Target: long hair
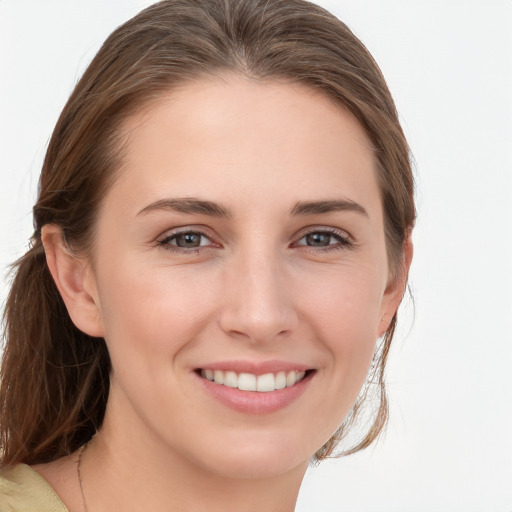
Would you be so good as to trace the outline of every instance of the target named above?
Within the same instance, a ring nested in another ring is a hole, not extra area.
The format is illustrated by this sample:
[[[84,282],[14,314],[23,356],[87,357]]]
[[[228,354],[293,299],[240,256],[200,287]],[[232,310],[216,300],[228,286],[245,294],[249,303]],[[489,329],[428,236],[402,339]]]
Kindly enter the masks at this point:
[[[40,178],[38,199],[34,209],[35,232],[30,249],[13,267],[13,279],[4,314],[5,342],[0,385],[0,440],[2,465],[48,462],[74,451],[100,428],[108,399],[110,362],[104,339],[88,337],[73,325],[48,269],[40,236],[42,226],[49,223],[60,225],[66,245],[87,255],[101,201],[116,177],[123,155],[121,122],[166,93],[199,77],[236,73],[261,81],[279,80],[304,84],[322,93],[353,113],[372,142],[384,212],[387,250],[391,274],[399,272],[404,243],[414,222],[413,180],[408,146],[399,122],[394,103],[379,68],[365,47],[341,21],[320,7],[303,0],[166,0],[147,8],[113,32],[92,61],[64,107],[51,138]],[[377,351],[369,378],[377,390],[377,412],[368,430],[346,454],[368,446],[380,434],[388,415],[384,371],[396,321],[395,316]],[[367,396],[364,390],[341,428],[317,454],[318,459],[329,456],[357,418]]]

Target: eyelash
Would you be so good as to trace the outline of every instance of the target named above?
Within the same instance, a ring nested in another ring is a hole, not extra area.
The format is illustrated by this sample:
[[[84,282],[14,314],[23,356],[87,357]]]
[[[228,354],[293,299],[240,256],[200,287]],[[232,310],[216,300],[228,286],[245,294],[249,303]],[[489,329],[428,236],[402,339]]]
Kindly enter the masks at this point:
[[[299,247],[303,250],[310,252],[326,252],[349,249],[354,246],[354,243],[349,235],[342,231],[326,228],[315,228],[304,233],[297,241],[290,245],[290,247]],[[188,228],[185,228],[166,235],[158,241],[158,245],[167,250],[183,254],[197,254],[201,248],[208,248],[212,246],[211,244],[201,245],[201,241],[199,247],[189,248],[183,248],[171,243],[171,241],[176,240],[179,235],[197,235],[210,241],[215,246],[220,247],[220,245],[213,242],[210,237],[201,231]],[[297,243],[313,234],[328,235],[338,242],[327,246],[313,246]]]
[[[206,239],[212,242],[210,237],[203,232],[189,228],[185,228],[175,231],[170,234],[166,234],[162,239],[158,240],[158,245],[169,251],[175,252],[183,254],[193,254],[198,253],[201,247],[210,247],[210,245],[204,246],[200,243],[199,247],[195,248],[183,248],[176,245],[170,243],[171,241],[176,240],[178,236],[183,235],[196,235]],[[214,241],[213,244],[218,245]]]
[[[298,246],[297,245],[307,251],[325,252],[344,250],[353,247],[354,243],[349,235],[342,231],[332,228],[313,228],[302,235],[300,239],[292,245]],[[309,246],[305,244],[298,244],[299,241],[313,234],[328,235],[336,239],[337,243],[326,246]]]

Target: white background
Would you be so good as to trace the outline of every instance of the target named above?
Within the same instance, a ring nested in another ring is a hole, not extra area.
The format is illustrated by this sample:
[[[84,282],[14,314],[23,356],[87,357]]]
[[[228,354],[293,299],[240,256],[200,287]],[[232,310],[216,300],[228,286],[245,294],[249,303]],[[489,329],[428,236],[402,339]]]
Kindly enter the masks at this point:
[[[409,301],[405,313],[406,320],[392,352],[388,375],[392,418],[385,439],[365,453],[326,463],[308,471],[298,503],[298,512],[314,511],[331,512],[512,512],[512,0],[326,0],[319,2],[339,16],[363,40],[381,66],[395,98],[416,160],[419,220],[414,238],[416,251],[410,280],[416,305],[414,322]],[[6,299],[6,266],[23,252],[32,230],[30,211],[35,198],[37,178],[49,136],[72,87],[106,36],[118,25],[152,2],[139,0],[0,0],[0,275],[2,279],[0,301]]]

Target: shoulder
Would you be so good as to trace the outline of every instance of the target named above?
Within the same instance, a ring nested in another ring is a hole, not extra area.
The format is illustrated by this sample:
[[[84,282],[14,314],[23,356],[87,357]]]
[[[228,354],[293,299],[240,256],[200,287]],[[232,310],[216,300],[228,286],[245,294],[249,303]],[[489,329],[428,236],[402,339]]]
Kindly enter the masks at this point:
[[[0,512],[69,512],[50,486],[42,476],[29,466],[24,464],[19,464],[11,468],[0,469]]]

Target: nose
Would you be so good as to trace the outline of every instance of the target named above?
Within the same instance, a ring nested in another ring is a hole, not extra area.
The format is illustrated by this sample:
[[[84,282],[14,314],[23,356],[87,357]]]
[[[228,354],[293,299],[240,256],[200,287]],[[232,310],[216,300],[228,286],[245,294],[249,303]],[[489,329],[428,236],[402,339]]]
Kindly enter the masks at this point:
[[[223,297],[219,323],[222,330],[231,337],[249,341],[256,344],[272,343],[288,336],[296,329],[299,319],[293,298],[291,278],[285,267],[284,262],[279,261],[278,257],[273,257],[259,250],[258,254],[241,255],[236,262],[227,269],[225,277],[225,292]]]

